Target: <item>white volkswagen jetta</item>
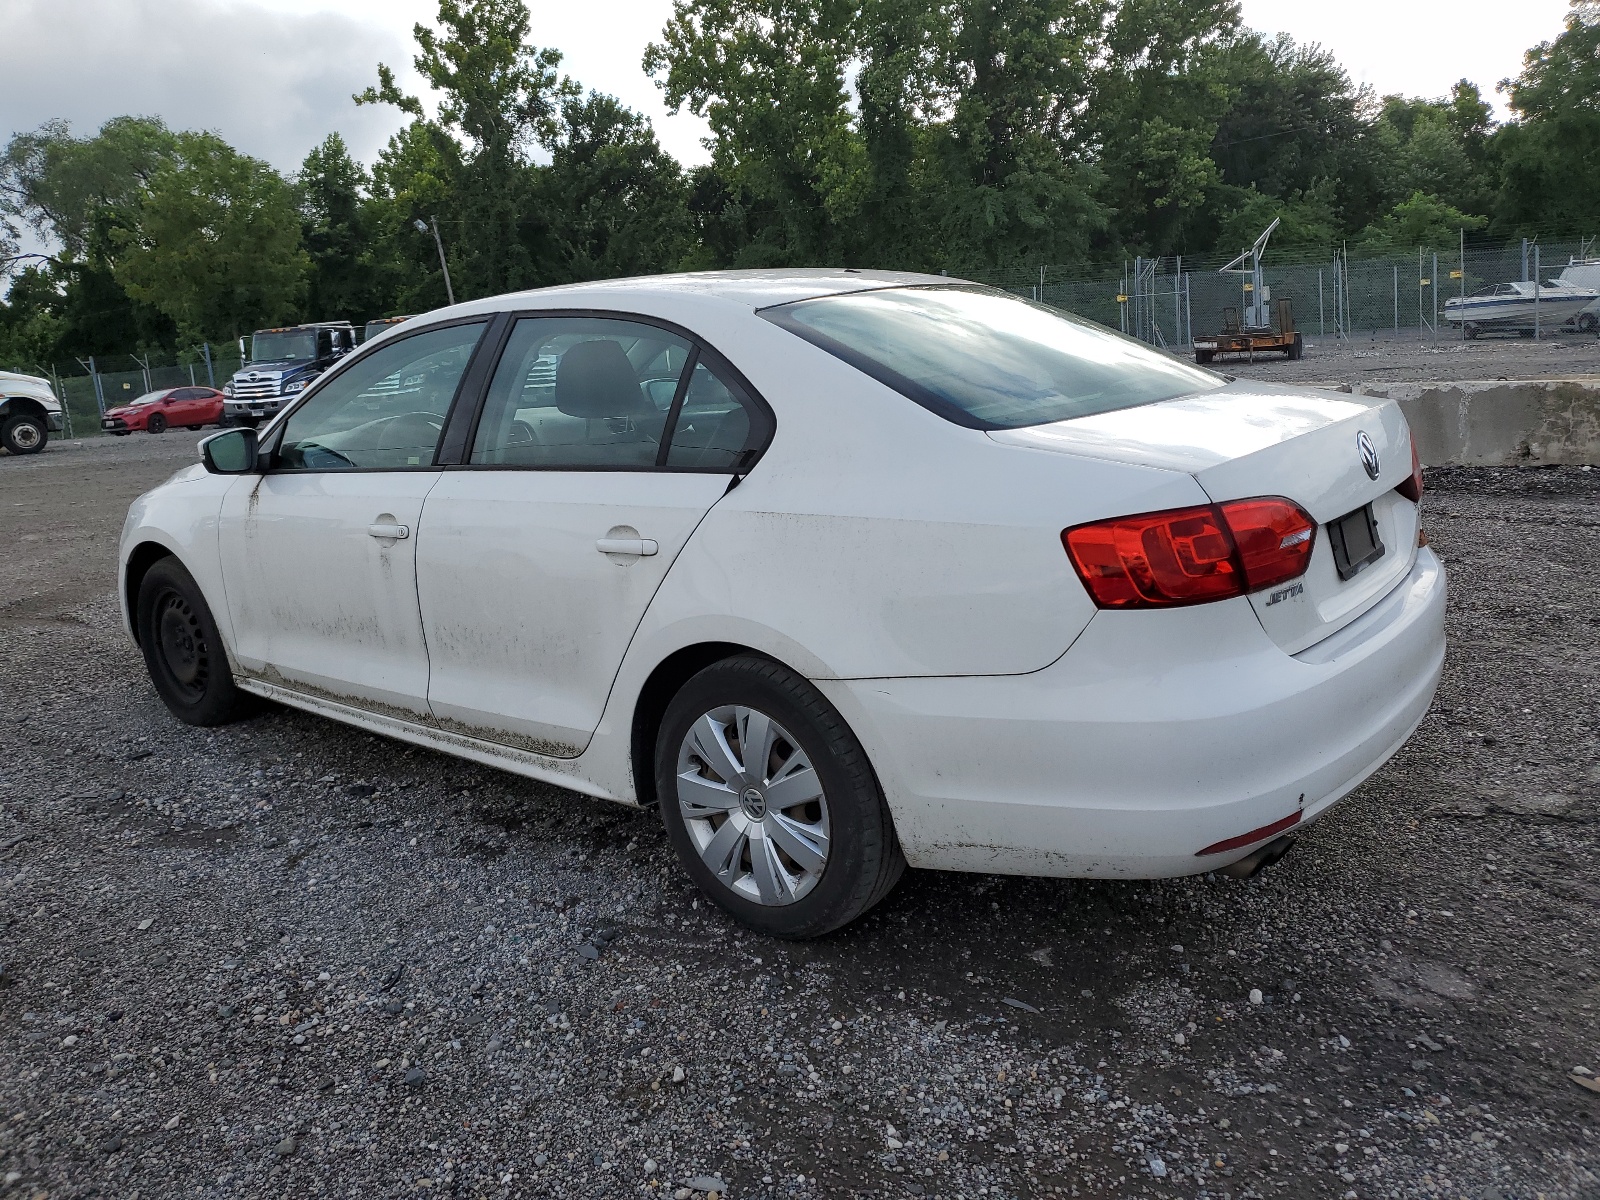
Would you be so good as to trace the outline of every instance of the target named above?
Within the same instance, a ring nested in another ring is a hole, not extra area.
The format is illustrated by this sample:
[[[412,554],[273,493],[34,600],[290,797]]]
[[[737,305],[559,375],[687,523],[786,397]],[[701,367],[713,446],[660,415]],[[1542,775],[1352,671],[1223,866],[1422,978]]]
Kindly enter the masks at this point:
[[[1427,710],[1442,667],[1445,575],[1419,535],[1420,469],[1396,404],[1226,379],[1044,306],[940,277],[819,270],[715,273],[570,286],[473,302],[414,319],[338,364],[262,431],[231,429],[203,442],[203,460],[132,504],[119,555],[125,619],[165,703],[184,722],[226,723],[255,695],[606,799],[660,806],[674,845],[700,887],[746,923],[779,935],[812,936],[845,924],[887,894],[905,866],[1063,876],[1164,877],[1264,862],[1395,753]]]

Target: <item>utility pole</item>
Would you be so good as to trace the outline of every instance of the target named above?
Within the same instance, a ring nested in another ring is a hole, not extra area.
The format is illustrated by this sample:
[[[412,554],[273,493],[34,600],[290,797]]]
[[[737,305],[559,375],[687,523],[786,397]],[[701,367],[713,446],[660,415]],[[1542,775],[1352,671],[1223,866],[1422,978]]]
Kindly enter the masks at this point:
[[[418,232],[426,234],[431,230],[436,246],[446,288],[448,300],[452,306],[456,303],[444,251],[435,216],[430,218],[427,223],[418,218],[412,223]]]

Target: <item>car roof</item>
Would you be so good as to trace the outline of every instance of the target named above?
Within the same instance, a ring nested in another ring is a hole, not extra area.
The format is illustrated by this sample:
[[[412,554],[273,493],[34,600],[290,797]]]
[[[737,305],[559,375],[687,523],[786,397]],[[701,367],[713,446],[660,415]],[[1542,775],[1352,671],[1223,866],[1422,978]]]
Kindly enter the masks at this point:
[[[714,271],[627,278],[561,285],[485,298],[439,310],[429,316],[469,315],[515,308],[585,307],[591,304],[608,307],[624,305],[631,298],[658,300],[671,294],[721,300],[752,310],[823,296],[898,286],[958,284],[963,281],[939,275],[843,268],[782,268],[778,269]]]

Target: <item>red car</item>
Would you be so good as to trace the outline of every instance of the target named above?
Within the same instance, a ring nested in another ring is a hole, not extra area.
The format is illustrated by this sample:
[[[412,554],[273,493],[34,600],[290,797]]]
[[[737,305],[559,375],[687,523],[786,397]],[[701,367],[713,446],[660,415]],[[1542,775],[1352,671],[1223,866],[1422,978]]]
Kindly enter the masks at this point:
[[[107,410],[102,419],[102,430],[120,436],[140,430],[154,434],[164,433],[170,426],[183,426],[196,431],[208,424],[223,425],[223,394],[215,388],[200,386],[185,386],[153,391],[139,397],[128,404]]]

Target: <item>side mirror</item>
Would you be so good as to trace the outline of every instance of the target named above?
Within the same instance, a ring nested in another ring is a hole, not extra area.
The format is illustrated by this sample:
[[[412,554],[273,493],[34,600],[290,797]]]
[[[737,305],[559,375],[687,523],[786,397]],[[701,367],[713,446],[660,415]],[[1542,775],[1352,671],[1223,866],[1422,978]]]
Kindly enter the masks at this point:
[[[257,431],[251,428],[233,428],[211,435],[200,442],[202,461],[207,471],[214,474],[233,475],[251,474],[257,470],[259,453]]]

